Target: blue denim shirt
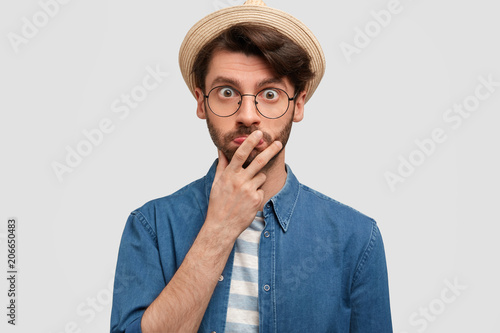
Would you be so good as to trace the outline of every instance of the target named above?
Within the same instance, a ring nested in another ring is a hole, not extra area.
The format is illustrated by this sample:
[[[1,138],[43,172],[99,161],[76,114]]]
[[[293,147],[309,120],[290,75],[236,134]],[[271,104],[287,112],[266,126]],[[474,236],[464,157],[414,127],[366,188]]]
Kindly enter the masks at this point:
[[[301,184],[287,165],[287,178],[284,187],[264,205],[265,227],[261,235],[259,250],[259,288],[258,303],[260,332],[340,332],[381,333],[392,332],[387,273],[383,242],[375,221],[359,212]],[[162,291],[181,264],[204,222],[208,205],[210,192],[216,169],[216,160],[206,176],[190,184],[169,196],[151,201],[131,213],[124,230],[121,242],[116,270],[111,321],[111,332],[141,332],[140,323],[143,313]],[[234,254],[233,249],[203,318],[199,332],[224,332]]]

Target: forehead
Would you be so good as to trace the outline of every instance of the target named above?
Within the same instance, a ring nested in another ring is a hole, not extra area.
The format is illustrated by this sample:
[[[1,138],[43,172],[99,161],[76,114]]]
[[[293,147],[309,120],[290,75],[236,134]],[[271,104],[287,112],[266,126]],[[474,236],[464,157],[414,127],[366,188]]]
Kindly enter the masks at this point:
[[[272,83],[284,88],[290,88],[291,85],[287,77],[281,77],[277,75],[269,63],[261,57],[254,55],[247,55],[241,52],[222,51],[215,51],[209,63],[205,84],[209,88],[218,85],[223,84],[225,80],[232,84],[237,83],[238,88],[257,87],[265,83]]]

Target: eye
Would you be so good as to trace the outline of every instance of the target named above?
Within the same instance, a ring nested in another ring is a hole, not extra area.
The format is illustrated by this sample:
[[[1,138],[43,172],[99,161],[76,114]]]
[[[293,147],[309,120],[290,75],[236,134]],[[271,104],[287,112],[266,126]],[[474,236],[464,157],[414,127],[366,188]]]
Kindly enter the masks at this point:
[[[219,90],[219,95],[224,98],[228,98],[235,97],[237,94],[235,90],[229,87],[221,87]]]
[[[273,89],[267,89],[263,91],[262,91],[261,95],[265,101],[273,101],[277,99],[278,99],[279,95],[277,91]]]

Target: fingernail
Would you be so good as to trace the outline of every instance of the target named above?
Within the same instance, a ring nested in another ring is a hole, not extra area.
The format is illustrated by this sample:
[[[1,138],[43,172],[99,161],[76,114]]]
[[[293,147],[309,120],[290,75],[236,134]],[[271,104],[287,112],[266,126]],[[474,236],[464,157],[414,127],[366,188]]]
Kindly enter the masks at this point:
[[[274,142],[281,150],[282,146],[282,143],[280,141],[276,141]]]
[[[261,138],[262,136],[262,132],[260,130],[256,130],[255,133],[257,134],[254,134],[258,137],[256,138]]]

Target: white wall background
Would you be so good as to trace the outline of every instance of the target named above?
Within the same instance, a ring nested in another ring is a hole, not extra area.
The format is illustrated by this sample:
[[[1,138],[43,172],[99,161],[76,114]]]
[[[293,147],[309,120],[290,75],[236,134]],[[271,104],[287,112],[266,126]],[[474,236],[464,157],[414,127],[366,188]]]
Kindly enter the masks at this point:
[[[498,299],[500,295],[497,234],[500,215],[497,209],[500,196],[499,122],[500,88],[497,83],[468,117],[448,123],[442,118],[454,104],[473,103],[479,76],[500,83],[499,5],[496,1],[400,0],[397,14],[392,15],[390,23],[378,31],[371,11],[387,10],[390,0],[364,1],[268,0],[268,5],[292,13],[310,27],[322,43],[327,59],[327,71],[322,83],[306,108],[306,119],[295,126],[287,151],[287,162],[304,183],[377,219],[384,237],[389,269],[394,331],[398,333],[430,332],[500,332]],[[218,7],[244,2],[233,0],[182,1],[75,0],[59,5],[58,11],[44,23],[41,3],[55,3],[49,0],[0,2],[0,155],[0,267],[6,272],[6,219],[12,215],[19,219],[18,326],[7,325],[6,310],[2,305],[0,331],[5,332],[109,332],[110,290],[122,230],[129,212],[153,198],[164,196],[205,174],[216,155],[204,122],[195,117],[195,102],[182,80],[177,62],[178,49],[186,32],[195,22]],[[74,149],[85,137],[82,131],[96,129],[104,118],[111,120],[114,129],[69,173],[64,173],[60,183],[51,165],[56,161],[64,164],[68,146]],[[170,73],[163,82],[123,119],[111,109],[112,103],[141,84],[148,67]],[[400,156],[423,163],[391,189],[383,174],[397,171]],[[356,29],[373,28],[371,42],[348,60],[341,50],[342,42],[354,45]],[[420,162],[415,141],[428,139],[435,128],[441,128],[447,140],[437,144],[433,153]],[[24,28],[27,39],[16,46],[11,41],[13,34],[22,35],[26,20],[38,22],[38,32]],[[0,278],[0,304],[7,303],[7,279]],[[463,289],[451,290],[448,284],[458,284]]]

